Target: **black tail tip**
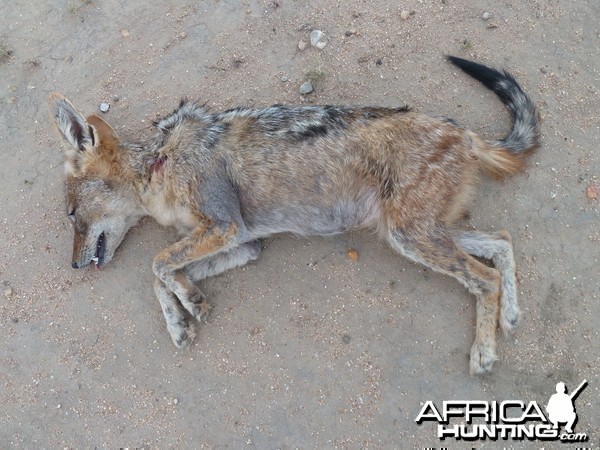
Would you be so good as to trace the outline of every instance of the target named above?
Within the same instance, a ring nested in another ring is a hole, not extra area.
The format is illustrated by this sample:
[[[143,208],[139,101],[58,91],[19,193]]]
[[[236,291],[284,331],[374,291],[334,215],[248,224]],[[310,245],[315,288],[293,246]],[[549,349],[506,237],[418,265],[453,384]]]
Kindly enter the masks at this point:
[[[465,59],[447,54],[446,59],[454,65],[469,74],[485,74],[489,75],[491,73],[501,76],[502,74],[496,70],[481,64]]]
[[[501,72],[497,70],[478,63],[454,56],[446,55],[447,60],[467,74],[480,82],[490,89],[491,89],[498,93],[498,88],[497,83],[505,80],[510,81],[516,84],[516,82],[512,76],[506,71]]]
[[[446,59],[452,63],[456,65],[466,62],[470,62],[470,61],[451,55],[446,55]]]

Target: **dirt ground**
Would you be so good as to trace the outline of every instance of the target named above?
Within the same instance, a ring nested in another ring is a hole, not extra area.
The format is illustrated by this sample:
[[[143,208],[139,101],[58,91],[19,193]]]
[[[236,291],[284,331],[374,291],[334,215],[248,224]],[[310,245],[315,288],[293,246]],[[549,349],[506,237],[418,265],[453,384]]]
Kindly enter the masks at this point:
[[[555,448],[567,445],[540,441],[439,441],[434,423],[416,424],[415,419],[425,401],[520,399],[545,405],[560,380],[573,389],[586,378],[589,384],[576,399],[577,431],[589,435],[587,446],[598,446],[600,436],[599,269],[600,239],[598,206],[600,111],[600,3],[596,0],[470,1],[466,0],[236,1],[53,0],[0,3],[0,195],[0,333],[0,444],[1,448],[118,447],[243,448],[409,448],[426,446]],[[97,112],[101,101],[111,104],[105,117],[124,138],[149,138],[153,119],[172,110],[183,96],[203,101],[215,110],[243,105],[261,107],[276,103],[313,104],[409,105],[428,114],[448,116],[491,139],[507,133],[510,118],[496,97],[443,60],[446,53],[509,69],[539,106],[543,144],[524,174],[500,182],[484,181],[465,226],[486,230],[509,229],[514,238],[523,320],[514,337],[499,337],[499,360],[490,376],[470,377],[467,358],[474,335],[474,299],[457,282],[406,261],[366,232],[327,238],[301,238],[285,234],[265,240],[260,260],[202,284],[215,308],[190,351],[179,352],[172,344],[152,288],[151,260],[158,250],[177,239],[174,232],[146,219],[130,232],[112,262],[103,271],[70,269],[72,231],[65,210],[62,149],[48,115],[46,99],[53,90],[65,94],[84,113]],[[328,36],[326,48],[297,48],[314,28]],[[302,96],[298,87],[310,78],[315,92]],[[358,262],[348,257],[348,249],[358,250]]]

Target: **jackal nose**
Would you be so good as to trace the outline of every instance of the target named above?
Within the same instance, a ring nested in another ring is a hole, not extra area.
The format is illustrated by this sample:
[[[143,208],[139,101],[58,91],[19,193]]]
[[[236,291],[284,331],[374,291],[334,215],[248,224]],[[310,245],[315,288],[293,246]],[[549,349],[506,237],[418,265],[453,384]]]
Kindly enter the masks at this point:
[[[75,261],[73,261],[72,264],[72,268],[74,269],[78,269],[79,267],[77,262]]]

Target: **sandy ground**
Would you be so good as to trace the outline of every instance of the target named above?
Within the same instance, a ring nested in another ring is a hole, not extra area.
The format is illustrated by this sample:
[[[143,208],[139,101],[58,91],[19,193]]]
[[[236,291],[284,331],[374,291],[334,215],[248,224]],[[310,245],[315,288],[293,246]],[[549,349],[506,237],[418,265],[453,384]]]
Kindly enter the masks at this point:
[[[463,399],[536,401],[545,406],[558,380],[573,388],[586,378],[590,383],[575,400],[579,421],[575,430],[589,435],[588,447],[600,443],[599,265],[600,243],[598,199],[589,199],[599,184],[600,3],[595,0],[437,1],[192,1],[52,0],[45,2],[0,3],[0,151],[0,286],[0,447],[31,448],[144,446],[198,448],[402,448],[440,446],[555,448],[559,443],[506,441],[439,441],[434,424],[414,423],[423,402]],[[472,378],[468,373],[468,353],[474,334],[474,300],[457,282],[406,261],[367,233],[307,239],[283,235],[266,240],[260,260],[202,284],[215,308],[189,352],[174,349],[152,290],[152,255],[177,237],[148,219],[130,232],[111,264],[101,271],[70,269],[72,231],[65,210],[61,145],[48,117],[46,98],[52,90],[64,93],[85,113],[97,112],[103,100],[112,106],[105,117],[123,137],[149,137],[153,118],[171,111],[182,96],[201,100],[214,109],[284,103],[409,105],[428,114],[449,116],[491,139],[507,131],[510,118],[494,95],[443,61],[447,52],[511,70],[540,107],[543,143],[525,173],[502,182],[483,182],[466,225],[485,230],[510,229],[514,239],[524,320],[514,337],[499,339],[499,360],[490,376]],[[314,29],[324,30],[329,39],[326,48],[298,50],[298,43]],[[315,93],[302,97],[297,89],[308,77],[314,80]],[[351,247],[361,256],[355,263],[346,254]],[[415,12],[404,20],[400,11]]]

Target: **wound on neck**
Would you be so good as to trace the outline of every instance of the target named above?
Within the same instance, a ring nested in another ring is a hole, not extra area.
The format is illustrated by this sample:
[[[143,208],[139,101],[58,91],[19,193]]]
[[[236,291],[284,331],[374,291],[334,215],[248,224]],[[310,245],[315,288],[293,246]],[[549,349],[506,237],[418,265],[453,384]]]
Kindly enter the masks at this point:
[[[148,166],[152,176],[152,173],[162,172],[162,170],[167,158],[166,156],[158,156],[152,158],[148,160]]]

